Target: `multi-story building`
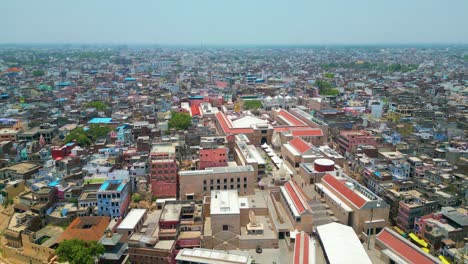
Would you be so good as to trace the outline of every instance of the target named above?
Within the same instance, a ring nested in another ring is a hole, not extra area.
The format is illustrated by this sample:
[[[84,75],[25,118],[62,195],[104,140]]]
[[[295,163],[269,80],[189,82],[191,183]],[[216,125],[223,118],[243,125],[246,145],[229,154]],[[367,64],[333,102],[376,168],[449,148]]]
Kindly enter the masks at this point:
[[[217,147],[215,148],[201,148],[199,151],[199,169],[204,169],[210,167],[220,167],[227,166],[228,158],[228,149],[224,147]]]
[[[420,237],[437,249],[441,248],[443,240],[453,240],[455,248],[460,248],[465,246],[466,238],[468,235],[468,227],[467,210],[463,208],[456,209],[452,207],[442,207],[441,211],[422,216],[415,219],[415,233]]]
[[[371,134],[370,132],[363,130],[355,131],[357,130],[346,131],[348,130],[341,130],[338,139],[339,150],[345,153],[345,152],[352,153],[356,150],[358,146],[363,145],[368,145],[377,146],[377,143],[374,138]]]
[[[129,221],[131,230],[129,234],[128,245],[129,260],[133,263],[139,264],[148,263],[154,263],[171,264],[175,263],[175,257],[180,250],[193,248],[197,248],[201,246],[201,231],[203,226],[202,215],[202,204],[191,201],[166,201],[162,210],[150,212],[141,225],[142,218],[139,220]]]
[[[4,128],[0,129],[0,142],[3,141],[11,141],[16,142],[17,138],[17,133],[18,135],[19,131],[14,129],[8,128]]]
[[[405,231],[411,231],[414,227],[414,221],[418,218],[424,215],[428,214],[436,209],[437,205],[435,201],[427,200],[429,199],[424,198],[423,194],[415,190],[411,190],[406,192],[400,192],[400,197],[398,213],[396,221],[398,227]]]
[[[250,165],[254,168],[256,175],[260,176],[265,174],[266,166],[266,162],[254,145],[250,145],[243,141],[237,140],[238,134],[236,137],[236,144],[234,150],[234,158],[237,163],[238,164],[243,166]]]
[[[178,188],[178,171],[175,153],[175,147],[171,144],[161,144],[159,145],[154,145],[150,153],[149,163],[150,167],[150,177],[149,181],[153,195],[163,198],[176,197]]]
[[[18,140],[28,140],[26,141],[38,140],[42,136],[47,143],[51,143],[53,137],[54,138],[57,134],[58,136],[58,129],[56,126],[52,126],[49,124],[44,124],[37,127],[34,127],[30,129],[19,134],[18,135]]]
[[[32,175],[38,172],[42,167],[41,165],[29,162],[24,162],[16,164],[6,167],[0,169],[0,179],[22,179],[26,180],[30,179]]]
[[[179,171],[180,183],[180,196],[182,199],[193,200],[202,200],[204,196],[206,196],[210,194],[212,190],[237,190],[241,195],[253,194],[257,179],[254,168],[250,165],[245,166],[234,166],[207,168],[205,170]]]
[[[240,197],[235,190],[212,190],[210,196],[206,196],[204,200],[204,207],[205,225],[203,231],[203,247],[212,249],[225,250],[265,248],[278,248],[278,235],[269,213],[269,209],[265,200],[263,194],[258,194]]]
[[[128,209],[128,205],[130,201],[129,189],[129,185],[127,181],[121,180],[106,180],[101,186],[98,190],[96,194],[97,199],[98,215],[103,216],[109,216],[112,218],[119,218],[125,215]]]
[[[286,214],[295,228],[300,231],[304,231],[308,233],[312,233],[312,226],[313,222],[312,215],[312,210],[308,203],[308,200],[305,196],[302,189],[293,181],[288,181],[285,185],[280,187],[280,201],[283,206],[285,210]]]
[[[296,137],[288,142],[281,146],[281,154],[285,160],[289,161],[291,165],[298,168],[300,163],[308,163],[312,162],[317,159],[323,158],[321,151],[313,145],[305,141],[301,137]]]
[[[326,202],[340,223],[351,226],[357,234],[366,233],[374,234],[379,231],[384,227],[388,225],[389,205],[379,197],[356,181],[343,174],[338,178],[328,173],[321,179],[321,183],[316,183],[315,188]]]

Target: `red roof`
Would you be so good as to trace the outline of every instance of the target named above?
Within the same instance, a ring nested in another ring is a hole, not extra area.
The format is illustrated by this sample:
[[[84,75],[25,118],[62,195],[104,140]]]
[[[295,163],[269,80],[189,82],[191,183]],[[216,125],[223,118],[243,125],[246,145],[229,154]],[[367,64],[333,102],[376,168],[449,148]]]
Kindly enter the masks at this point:
[[[355,205],[356,207],[361,208],[366,202],[367,201],[348,187],[341,181],[340,181],[335,177],[327,173],[322,179],[322,181],[327,183],[327,184],[333,188],[342,195],[349,201]]]
[[[200,111],[198,105],[199,104],[192,104],[191,107],[191,112],[192,116],[198,115],[199,117],[200,115]]]
[[[426,264],[438,263],[425,253],[425,252],[414,247],[407,241],[403,239],[400,235],[385,228],[375,237],[393,251],[397,253],[411,263],[418,264]]]
[[[308,234],[304,232],[299,232],[301,233],[296,234],[295,240],[294,251],[294,264],[308,264],[309,262],[309,242],[310,238]]]
[[[285,187],[295,206],[299,214],[301,214],[305,211],[308,206],[306,203],[305,199],[306,198],[302,196],[302,193],[300,193],[299,188],[294,182],[290,181],[283,186]]]
[[[277,113],[281,116],[288,121],[291,125],[296,126],[305,126],[306,124],[288,112],[284,110],[281,110]]]
[[[232,128],[232,122],[228,119],[224,113],[220,112],[219,111],[216,115],[217,119],[219,122],[225,134],[247,134],[255,132],[252,130],[254,129],[246,128]]]
[[[290,131],[291,129],[291,127],[289,126],[282,126],[280,127],[274,127],[274,131],[277,132],[281,132]]]
[[[295,148],[298,152],[302,154],[306,152],[307,151],[312,148],[308,143],[299,137],[296,137],[290,141],[289,140],[289,144]]]
[[[227,87],[229,83],[228,82],[220,81],[216,81],[215,83],[217,87],[223,89],[221,88],[225,88]]]
[[[315,129],[309,128],[311,129],[296,129],[291,131],[293,136],[323,136],[323,133],[321,129]]]

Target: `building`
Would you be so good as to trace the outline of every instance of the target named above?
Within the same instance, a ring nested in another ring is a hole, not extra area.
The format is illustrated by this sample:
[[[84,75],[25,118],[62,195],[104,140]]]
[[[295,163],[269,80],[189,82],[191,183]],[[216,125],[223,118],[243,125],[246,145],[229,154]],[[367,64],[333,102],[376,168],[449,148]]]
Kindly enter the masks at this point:
[[[284,208],[287,216],[288,216],[295,229],[309,233],[313,232],[312,231],[313,220],[312,217],[312,210],[307,201],[309,200],[305,195],[302,189],[293,181],[290,181],[280,187],[280,191],[281,195],[280,201]]]
[[[266,162],[255,146],[247,144],[247,143],[237,139],[241,135],[236,135],[236,144],[234,150],[234,159],[239,165],[244,166],[250,165],[254,168],[256,176],[261,176],[265,174],[266,166]]]
[[[180,198],[190,200],[202,200],[204,196],[210,195],[212,190],[237,190],[241,195],[253,194],[257,181],[254,168],[250,165],[245,166],[234,166],[207,168],[205,170],[179,171],[180,185]]]
[[[212,249],[223,250],[232,250],[239,249],[243,250],[261,248],[279,248],[278,234],[270,216],[268,206],[262,193],[257,193],[254,195],[239,197],[235,190],[212,190],[210,196],[206,196],[204,200],[204,211],[205,223],[203,233],[203,247]]]
[[[436,250],[442,248],[444,239],[453,241],[453,246],[457,248],[461,248],[465,246],[465,241],[468,236],[468,225],[467,210],[463,208],[442,207],[440,211],[419,217],[415,219],[415,233],[435,248]]]
[[[65,240],[78,239],[86,241],[99,241],[104,234],[109,224],[110,220],[109,216],[86,216],[84,217],[78,217],[73,220],[63,233],[58,239],[58,243]]]
[[[109,216],[112,218],[119,218],[125,215],[130,201],[129,189],[129,185],[127,181],[121,180],[107,180],[101,185],[96,194],[97,199],[98,215],[103,216]]]
[[[131,235],[132,233],[137,231],[141,229],[147,217],[147,209],[132,209],[126,216],[119,224],[117,228],[117,233],[121,234],[123,237],[127,237]]]
[[[339,222],[352,227],[357,234],[375,234],[375,231],[379,232],[384,227],[388,225],[388,219],[390,206],[379,197],[363,186],[356,181],[344,175],[336,177],[328,173],[321,179],[321,183],[316,183],[315,188],[333,212]]]
[[[414,221],[421,216],[426,215],[434,211],[437,207],[437,202],[426,199],[422,193],[418,191],[414,190],[399,193],[400,201],[399,200],[398,214],[396,219],[396,223],[399,228],[405,231],[411,231],[414,227]]]
[[[32,218],[24,213],[15,213],[10,220],[4,234],[6,242],[2,246],[1,258],[8,259],[9,263],[30,263],[35,264],[54,263],[58,260],[54,250],[58,245],[58,239],[64,231],[61,227],[49,226],[39,229],[31,223]]]
[[[228,165],[228,149],[224,147],[218,147],[214,148],[201,148],[199,151],[199,169],[204,169],[210,167],[223,167]]]
[[[153,194],[157,197],[163,198],[176,197],[178,188],[178,182],[177,163],[175,157],[175,147],[170,144],[162,144],[158,145],[154,145],[151,150],[150,155],[149,161],[150,165],[150,177],[149,181],[151,185],[151,190]]]
[[[229,117],[223,112],[218,112],[216,115],[215,122],[218,134],[225,136],[234,136],[240,134],[245,134],[254,145],[260,145],[264,143],[271,144],[271,140],[273,133],[273,127],[265,120],[250,116],[242,117],[234,120]]]
[[[321,178],[330,172],[335,171],[335,164],[333,160],[327,159],[317,159],[312,163],[301,163],[299,167],[299,174],[303,179],[306,184],[312,184],[319,183],[321,182]]]
[[[358,146],[364,145],[368,145],[377,146],[377,143],[372,135],[368,131],[362,130],[357,131],[355,130],[341,130],[338,138],[338,142],[339,150],[344,153],[349,152],[347,153],[352,153],[356,150]]]
[[[154,263],[171,264],[175,263],[175,258],[179,250],[194,248],[199,248],[201,245],[201,231],[203,227],[203,223],[202,219],[203,209],[201,204],[190,201],[172,201],[166,200],[162,209],[148,213],[148,216],[141,226],[136,225],[128,240],[128,246],[129,260],[133,263]]]
[[[372,263],[368,256],[366,251],[363,246],[358,237],[351,227],[338,223],[330,223],[325,225],[317,226],[317,232],[319,241],[327,263],[340,264],[356,263],[365,264],[370,264]]]
[[[440,261],[424,251],[406,239],[396,232],[387,227],[386,227],[376,236],[376,240],[375,244],[377,249],[381,250],[380,258],[385,264],[400,263],[427,264],[441,263]]]
[[[32,175],[38,172],[42,167],[41,165],[35,163],[27,162],[24,162],[16,164],[6,167],[0,169],[0,179],[21,179],[26,180],[30,179]]]
[[[53,138],[58,135],[59,132],[57,127],[56,126],[52,126],[49,124],[44,124],[37,127],[34,127],[17,135],[18,140],[32,141],[37,140],[42,136],[44,139],[46,143],[51,143],[52,139]]]
[[[316,264],[316,244],[315,239],[311,238],[308,234],[303,231],[297,233],[294,239],[294,245],[293,264]]]
[[[14,129],[8,128],[1,128],[0,131],[0,142],[5,141],[9,141],[16,142],[17,140],[17,134],[20,133],[19,131]]]
[[[281,154],[285,160],[289,161],[291,165],[298,168],[300,163],[310,163],[317,159],[323,158],[321,151],[313,145],[305,141],[301,137],[296,137],[281,146]]]
[[[202,248],[196,248],[192,249],[183,249],[177,254],[176,259],[176,264],[188,264],[186,263],[195,264],[249,264],[253,263],[253,258],[247,254],[245,254],[230,252],[214,250]]]

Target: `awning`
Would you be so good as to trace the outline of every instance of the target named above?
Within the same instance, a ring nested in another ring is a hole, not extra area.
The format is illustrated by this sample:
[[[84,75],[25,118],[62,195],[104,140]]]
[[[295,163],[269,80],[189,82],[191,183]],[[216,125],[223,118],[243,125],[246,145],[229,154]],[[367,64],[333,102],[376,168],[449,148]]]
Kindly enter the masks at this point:
[[[422,239],[421,239],[416,235],[414,233],[410,233],[409,236],[409,237],[423,247],[427,248],[428,246],[427,242],[426,242]]]

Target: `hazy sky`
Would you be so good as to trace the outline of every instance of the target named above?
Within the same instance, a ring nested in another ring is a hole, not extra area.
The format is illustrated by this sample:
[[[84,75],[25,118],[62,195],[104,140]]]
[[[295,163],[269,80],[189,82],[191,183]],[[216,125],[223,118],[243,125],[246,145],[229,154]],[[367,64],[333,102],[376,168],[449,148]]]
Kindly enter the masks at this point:
[[[364,44],[387,43],[468,43],[468,0],[163,0],[0,0],[0,43],[104,43],[125,44],[140,43],[163,44],[259,44]]]

